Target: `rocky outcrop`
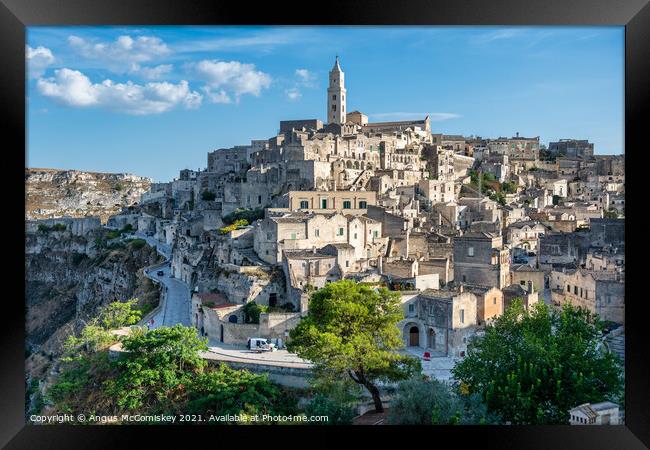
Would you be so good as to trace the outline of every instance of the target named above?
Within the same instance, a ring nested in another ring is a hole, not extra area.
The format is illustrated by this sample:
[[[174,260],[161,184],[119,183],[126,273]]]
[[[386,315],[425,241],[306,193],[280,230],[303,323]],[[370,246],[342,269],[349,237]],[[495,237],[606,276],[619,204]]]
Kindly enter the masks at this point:
[[[140,305],[155,305],[158,301],[159,290],[143,273],[143,268],[163,260],[154,248],[145,245],[141,247],[132,243],[118,241],[106,248],[106,230],[96,229],[84,236],[73,235],[70,231],[57,231],[26,233],[26,274],[26,350],[27,356],[26,367],[28,380],[44,378],[52,363],[60,353],[65,339],[98,314],[99,308],[113,301],[123,301],[137,297]]]
[[[109,216],[118,213],[123,208],[139,203],[141,194],[149,190],[152,179],[124,173],[101,173],[72,170],[42,169],[25,169],[26,207],[26,220],[52,218],[67,216],[72,217],[98,216],[104,224]]]

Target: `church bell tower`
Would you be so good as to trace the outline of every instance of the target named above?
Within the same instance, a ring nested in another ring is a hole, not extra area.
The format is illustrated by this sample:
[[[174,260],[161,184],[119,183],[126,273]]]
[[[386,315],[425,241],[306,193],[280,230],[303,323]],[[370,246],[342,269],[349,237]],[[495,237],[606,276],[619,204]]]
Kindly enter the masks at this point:
[[[327,106],[327,122],[330,123],[343,124],[346,120],[346,90],[344,86],[344,73],[341,69],[338,56],[337,56],[333,67],[329,74],[329,86],[327,92],[328,97]]]

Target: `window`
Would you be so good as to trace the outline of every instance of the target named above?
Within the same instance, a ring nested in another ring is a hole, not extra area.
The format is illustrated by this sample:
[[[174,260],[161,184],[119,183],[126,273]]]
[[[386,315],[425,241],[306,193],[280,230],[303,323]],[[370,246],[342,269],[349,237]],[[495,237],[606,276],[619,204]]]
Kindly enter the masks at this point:
[[[351,209],[351,201],[348,200],[344,200],[343,203],[343,209]]]
[[[320,235],[319,229],[315,229],[315,236],[317,237],[321,236]]]
[[[354,233],[354,239],[357,239],[357,233]]]
[[[262,202],[262,196],[260,196],[262,195],[258,196],[258,204],[261,204]]]
[[[367,202],[365,201],[359,201],[359,208],[362,209],[366,209],[367,207]]]
[[[267,240],[272,240],[272,234],[271,232],[267,232],[266,234],[267,238]]]
[[[409,303],[408,308],[409,313],[413,313],[415,310],[414,304],[410,304]]]
[[[344,234],[344,228],[340,227],[338,230],[338,234],[337,235],[339,236],[343,236]]]
[[[464,323],[464,309],[461,309],[460,312],[460,323]]]
[[[463,275],[462,279],[463,277],[463,282],[466,282],[466,275]]]
[[[574,295],[577,295],[578,293],[578,287],[576,286],[574,286]]]
[[[346,260],[346,267],[349,267],[349,261]]]
[[[567,285],[567,292],[569,292],[570,294],[571,288],[570,290],[570,285]]]
[[[321,200],[321,208],[323,209],[327,209],[327,200],[328,199],[324,198],[322,199]]]
[[[336,111],[336,105],[332,105],[332,110],[335,111]]]
[[[305,209],[309,207],[309,202],[307,200],[304,200],[300,201],[300,207],[301,209]]]
[[[473,257],[474,255],[474,248],[470,246],[469,248],[468,246],[468,256]]]
[[[378,230],[374,230],[373,233],[373,237],[376,238],[378,237]]]
[[[493,299],[493,304],[496,305],[497,303],[497,299],[495,296]]]
[[[336,95],[334,95],[336,94],[332,95],[332,99],[335,100],[336,100]]]
[[[291,233],[291,239],[294,240],[296,239],[296,233]]]

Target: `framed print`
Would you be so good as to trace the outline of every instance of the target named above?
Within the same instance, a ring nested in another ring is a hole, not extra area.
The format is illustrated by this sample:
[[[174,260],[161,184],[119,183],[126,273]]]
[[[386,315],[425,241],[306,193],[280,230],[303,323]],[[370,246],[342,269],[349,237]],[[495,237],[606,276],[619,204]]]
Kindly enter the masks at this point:
[[[148,439],[203,435],[208,439],[283,439],[297,429],[309,439],[335,425],[341,440],[406,433],[424,441],[444,435],[494,448],[645,448],[650,442],[647,348],[643,343],[643,263],[624,263],[641,253],[641,190],[630,187],[643,176],[643,112],[647,112],[650,8],[645,1],[552,3],[538,1],[448,4],[440,2],[336,2],[317,6],[317,15],[292,2],[244,7],[226,2],[23,2],[3,0],[1,9],[3,74],[2,95],[10,160],[8,201],[25,215],[24,229],[7,219],[7,267],[26,279],[18,295],[7,295],[5,316],[2,443],[8,447],[126,447],[136,436]],[[24,267],[9,261],[14,254],[25,256]]]

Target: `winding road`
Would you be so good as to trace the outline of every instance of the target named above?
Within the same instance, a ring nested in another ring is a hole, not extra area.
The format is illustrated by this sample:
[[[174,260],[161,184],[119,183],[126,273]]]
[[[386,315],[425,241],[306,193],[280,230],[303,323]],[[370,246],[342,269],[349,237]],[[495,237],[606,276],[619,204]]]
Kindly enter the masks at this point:
[[[149,278],[158,282],[163,286],[163,291],[161,295],[161,306],[159,310],[153,317],[153,324],[149,328],[157,328],[161,326],[172,326],[177,324],[181,324],[185,326],[191,326],[190,318],[191,310],[191,297],[189,288],[187,284],[171,276],[171,246],[160,242],[152,237],[139,233],[135,233],[133,237],[143,239],[150,245],[156,248],[158,252],[166,258],[166,262],[162,265],[158,264],[150,267],[144,270],[145,275]],[[158,275],[159,270],[163,272],[163,275]]]

